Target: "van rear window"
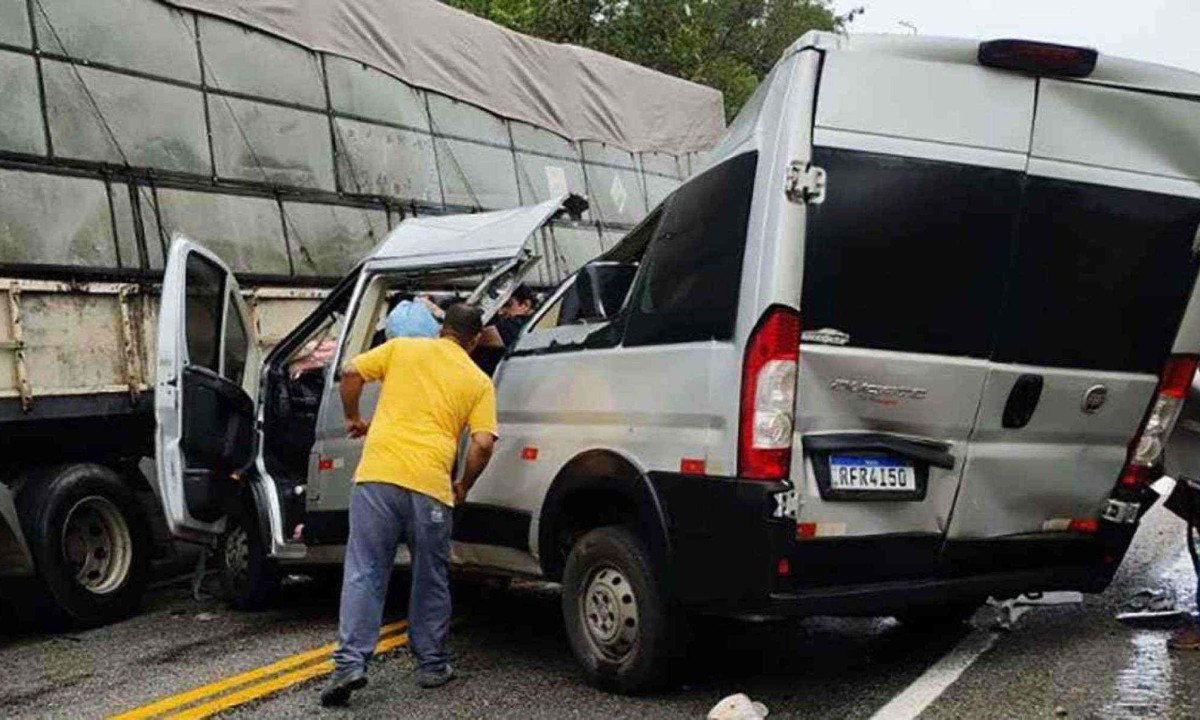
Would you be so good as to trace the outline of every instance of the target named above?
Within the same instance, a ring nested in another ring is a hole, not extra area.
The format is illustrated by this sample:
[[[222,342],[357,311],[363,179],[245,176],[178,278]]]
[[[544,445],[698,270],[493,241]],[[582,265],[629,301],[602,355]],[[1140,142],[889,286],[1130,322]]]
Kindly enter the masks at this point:
[[[993,342],[1014,228],[1020,204],[1021,172],[857,151],[815,147],[814,161],[828,172],[828,191],[824,203],[809,208],[801,317],[805,331],[836,330],[849,335],[850,346],[926,353],[986,357]]]
[[[1170,350],[1198,270],[1192,248],[1200,221],[1200,200],[1030,176],[1026,192],[1026,206],[995,355],[997,361],[1075,368],[1158,373]]]

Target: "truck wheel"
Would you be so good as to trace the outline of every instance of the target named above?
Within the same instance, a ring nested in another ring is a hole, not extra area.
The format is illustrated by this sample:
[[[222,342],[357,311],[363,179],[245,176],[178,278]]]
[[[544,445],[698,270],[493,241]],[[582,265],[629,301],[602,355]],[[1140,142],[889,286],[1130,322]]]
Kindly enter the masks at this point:
[[[576,657],[586,672],[589,682],[603,689],[628,694],[651,688],[665,680],[672,641],[672,621],[648,551],[636,535],[625,527],[610,526],[589,531],[576,542],[567,559],[562,586],[562,609],[569,642]]]
[[[269,607],[277,597],[282,576],[277,563],[267,556],[253,509],[240,502],[237,508],[227,516],[226,529],[219,541],[216,554],[218,573],[225,598],[233,607],[243,610],[260,610]]]
[[[151,544],[149,525],[133,492],[112,469],[96,464],[73,464],[38,470],[24,479],[18,502],[19,511],[38,570],[38,578],[26,588],[22,602],[50,624],[68,622],[81,626],[101,625],[131,614],[139,605],[148,579]]]

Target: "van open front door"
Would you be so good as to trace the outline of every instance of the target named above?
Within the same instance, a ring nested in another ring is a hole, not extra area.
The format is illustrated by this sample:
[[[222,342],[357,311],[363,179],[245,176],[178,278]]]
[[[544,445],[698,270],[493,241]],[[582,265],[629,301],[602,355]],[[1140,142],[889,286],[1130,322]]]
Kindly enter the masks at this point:
[[[172,243],[164,277],[158,325],[155,390],[157,479],[169,529],[175,536],[200,541],[212,540],[223,528],[228,502],[253,460],[256,444],[254,395],[260,361],[255,329],[231,271],[214,254],[178,235]]]

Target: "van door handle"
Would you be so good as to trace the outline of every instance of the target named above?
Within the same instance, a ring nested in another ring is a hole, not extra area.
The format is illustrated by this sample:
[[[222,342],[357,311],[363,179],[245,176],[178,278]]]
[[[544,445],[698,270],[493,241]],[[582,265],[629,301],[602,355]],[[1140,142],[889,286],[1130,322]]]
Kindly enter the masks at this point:
[[[1039,403],[1044,383],[1044,377],[1038,374],[1023,374],[1018,377],[1009,394],[1002,416],[1002,426],[1007,429],[1017,429],[1025,427],[1031,419]]]

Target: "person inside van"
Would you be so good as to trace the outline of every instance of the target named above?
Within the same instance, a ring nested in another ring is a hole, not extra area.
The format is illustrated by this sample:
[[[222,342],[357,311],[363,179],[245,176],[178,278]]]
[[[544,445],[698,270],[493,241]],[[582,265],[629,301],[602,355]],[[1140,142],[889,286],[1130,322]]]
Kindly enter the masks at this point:
[[[476,361],[488,376],[492,375],[507,349],[511,346],[537,309],[537,298],[531,289],[524,285],[519,285],[507,301],[497,312],[497,316],[489,326],[485,328],[475,355]]]
[[[512,345],[523,328],[535,312],[537,304],[536,295],[525,285],[519,285],[503,307],[498,312],[498,318],[493,324],[505,348]]]
[[[445,317],[445,312],[427,296],[421,295],[412,300],[400,300],[389,313],[386,320],[385,331],[386,339],[390,340],[400,337],[437,337],[440,331],[440,321]]]

